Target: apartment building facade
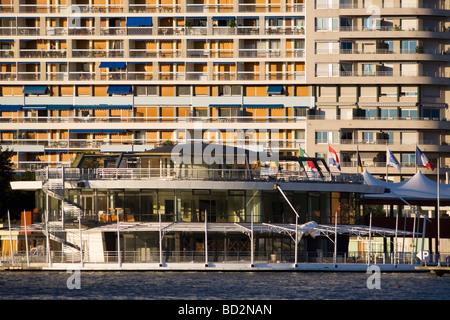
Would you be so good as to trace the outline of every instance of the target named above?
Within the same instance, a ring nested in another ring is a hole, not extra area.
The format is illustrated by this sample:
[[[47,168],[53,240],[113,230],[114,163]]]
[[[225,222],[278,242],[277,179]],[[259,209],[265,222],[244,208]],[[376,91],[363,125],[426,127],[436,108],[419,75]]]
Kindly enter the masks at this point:
[[[1,0],[0,57],[1,77],[0,82],[1,146],[16,151],[13,161],[19,171],[33,170],[48,166],[69,166],[83,152],[125,152],[149,150],[169,140],[183,141],[198,131],[197,139],[295,156],[302,147],[311,156],[326,156],[330,144],[338,152],[343,172],[357,172],[356,155],[360,154],[364,166],[371,166],[373,174],[386,175],[383,156],[387,144],[402,163],[402,172],[389,169],[389,177],[397,180],[414,173],[414,151],[417,144],[434,163],[439,156],[444,169],[450,151],[447,119],[449,92],[449,65],[450,13],[447,2],[410,0],[363,1],[235,0],[51,0],[23,1]]]
[[[314,37],[306,36],[306,49],[315,50],[312,54],[307,50],[307,81],[314,89],[316,108],[307,125],[307,146],[314,146],[315,153],[326,155],[330,144],[341,157],[341,170],[359,173],[358,154],[363,168],[381,178],[396,182],[409,178],[418,168],[435,179],[437,172],[416,164],[416,146],[424,153],[436,167],[438,157],[440,161],[441,174],[445,173],[449,163],[448,132],[449,66],[449,7],[447,2],[441,1],[328,1],[317,0],[315,10],[307,11],[307,29],[314,28]],[[387,146],[401,164],[401,170],[386,165]]]

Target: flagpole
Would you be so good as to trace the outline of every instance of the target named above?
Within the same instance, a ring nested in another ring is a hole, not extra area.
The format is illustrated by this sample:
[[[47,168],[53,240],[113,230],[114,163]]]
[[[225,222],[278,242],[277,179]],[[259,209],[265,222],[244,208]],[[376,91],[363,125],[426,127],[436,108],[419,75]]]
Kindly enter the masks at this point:
[[[417,157],[417,146],[416,144],[415,153],[415,172],[417,173],[418,168],[417,165],[418,158]]]
[[[357,143],[357,153],[356,166],[357,174],[360,172],[358,172],[359,170],[359,147]]]
[[[438,263],[439,268],[440,266],[440,216],[440,189],[440,182],[439,175],[440,159],[438,154],[437,163],[437,210],[436,214],[437,222],[437,247]]]

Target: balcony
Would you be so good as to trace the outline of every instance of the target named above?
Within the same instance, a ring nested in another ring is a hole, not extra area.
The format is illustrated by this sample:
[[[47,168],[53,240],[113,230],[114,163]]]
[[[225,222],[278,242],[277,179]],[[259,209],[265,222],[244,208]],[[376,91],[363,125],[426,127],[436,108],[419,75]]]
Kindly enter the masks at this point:
[[[72,57],[77,58],[83,57],[86,58],[122,58],[124,55],[124,50],[122,49],[76,49],[76,48],[72,50]]]
[[[37,49],[21,49],[20,52],[20,58],[66,58],[67,54],[67,50],[65,49],[53,49],[49,50]]]
[[[172,49],[174,50],[168,49],[130,49],[130,58],[178,58],[182,56],[182,54],[181,56],[182,51],[178,49]],[[189,54],[188,57],[190,57]]]
[[[232,49],[187,49],[187,57],[190,58],[232,58],[234,54],[234,50]]]
[[[129,12],[134,13],[171,13],[176,12],[178,13],[182,11],[182,5],[180,4],[166,4],[162,5],[160,4],[140,4],[130,3],[129,6]]]
[[[95,72],[84,71],[80,71],[78,72],[70,72],[68,73],[68,77],[70,81],[86,81],[95,80]]]
[[[68,35],[77,36],[85,36],[94,35],[95,31],[95,27],[69,27],[68,30]]]
[[[268,80],[288,80],[305,81],[305,72],[303,71],[292,72],[286,71],[280,71],[278,72],[267,72],[265,75],[265,79]]]
[[[20,5],[19,3],[19,13],[67,13],[67,6],[64,4],[25,4],[21,3]]]
[[[74,11],[78,13],[122,13],[124,10],[124,5],[122,4],[93,4],[95,5],[82,4],[72,3],[72,12]],[[76,2],[78,1],[74,1],[72,2]]]
[[[271,4],[243,3],[239,3],[239,12],[260,12],[264,13],[275,12],[282,12],[280,4]],[[292,9],[296,6],[291,6]]]
[[[244,49],[239,49],[239,57],[242,58],[278,58],[282,57],[282,50],[280,49],[253,49],[255,48],[248,49],[242,48]]]

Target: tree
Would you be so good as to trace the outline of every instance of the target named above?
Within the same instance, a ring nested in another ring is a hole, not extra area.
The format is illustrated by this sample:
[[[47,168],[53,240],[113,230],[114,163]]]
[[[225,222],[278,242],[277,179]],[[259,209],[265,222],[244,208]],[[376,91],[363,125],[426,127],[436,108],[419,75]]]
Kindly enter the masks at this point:
[[[3,151],[1,146],[0,148],[0,215],[3,216],[7,213],[11,190],[10,183],[13,177],[14,173],[13,164],[11,160],[12,156],[14,155],[13,151],[7,149]]]

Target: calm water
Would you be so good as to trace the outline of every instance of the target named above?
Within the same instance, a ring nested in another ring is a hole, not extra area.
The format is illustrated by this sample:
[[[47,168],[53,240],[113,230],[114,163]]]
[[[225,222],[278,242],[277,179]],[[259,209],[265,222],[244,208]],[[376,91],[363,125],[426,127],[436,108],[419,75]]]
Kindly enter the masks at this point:
[[[251,272],[81,272],[79,279],[80,289],[69,289],[66,282],[71,274],[63,272],[5,272],[0,272],[0,299],[5,300],[29,299],[50,300],[199,300],[327,300],[445,300],[450,300],[450,274],[440,277],[427,273],[380,273],[380,289],[368,289],[367,284],[368,275],[364,273],[337,273]]]

